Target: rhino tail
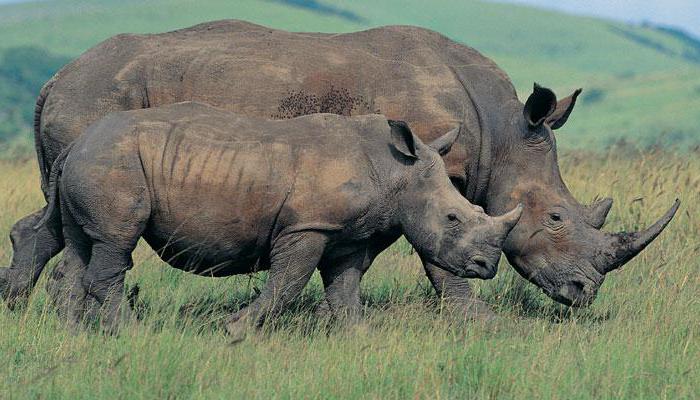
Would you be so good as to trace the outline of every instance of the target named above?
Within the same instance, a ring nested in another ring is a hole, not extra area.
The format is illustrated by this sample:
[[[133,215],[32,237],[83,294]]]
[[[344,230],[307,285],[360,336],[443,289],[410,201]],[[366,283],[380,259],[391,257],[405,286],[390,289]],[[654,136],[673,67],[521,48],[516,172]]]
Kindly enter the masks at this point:
[[[41,121],[42,114],[45,103],[53,86],[58,79],[62,69],[44,84],[40,91],[35,104],[34,117],[34,141],[40,172],[42,191],[47,199],[49,180],[48,178],[50,170],[45,160],[44,149],[42,140]]]
[[[45,192],[48,204],[42,217],[38,223],[33,227],[36,231],[47,222],[52,215],[56,212],[58,205],[59,198],[58,187],[59,179],[61,175],[68,155],[73,146],[74,141],[64,148],[54,162],[49,174],[47,190]]]

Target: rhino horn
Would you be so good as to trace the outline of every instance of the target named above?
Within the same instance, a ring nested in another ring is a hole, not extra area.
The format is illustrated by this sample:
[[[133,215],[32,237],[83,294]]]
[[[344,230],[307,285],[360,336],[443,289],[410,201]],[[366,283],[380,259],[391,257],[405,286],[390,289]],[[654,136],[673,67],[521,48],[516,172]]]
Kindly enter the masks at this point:
[[[515,226],[518,222],[521,216],[523,209],[523,204],[518,204],[514,209],[502,215],[498,216],[494,218],[495,225],[497,226],[502,237],[505,241],[505,238]]]
[[[602,273],[607,273],[620,267],[633,258],[657,237],[665,228],[674,216],[681,202],[677,198],[672,207],[658,220],[646,230],[639,232],[610,234],[606,234],[608,237],[608,250],[601,253],[602,259],[598,264],[599,271]]]
[[[612,206],[613,202],[612,198],[605,198],[597,201],[592,204],[585,207],[585,216],[587,223],[597,229],[601,228],[605,222],[607,216]]]

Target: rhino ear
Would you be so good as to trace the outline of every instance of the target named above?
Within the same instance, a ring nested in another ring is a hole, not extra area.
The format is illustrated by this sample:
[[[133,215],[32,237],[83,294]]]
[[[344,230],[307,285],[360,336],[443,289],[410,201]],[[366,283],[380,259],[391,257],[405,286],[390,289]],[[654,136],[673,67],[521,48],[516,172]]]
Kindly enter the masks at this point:
[[[461,130],[461,124],[455,128],[431,142],[429,146],[436,151],[442,156],[446,155],[450,150],[457,139]]]
[[[533,93],[528,98],[525,104],[523,112],[525,118],[530,128],[535,128],[541,126],[554,112],[557,105],[556,96],[551,90],[534,83]]]
[[[546,123],[554,130],[559,128],[564,125],[573,109],[577,98],[582,91],[579,87],[574,93],[567,97],[561,100],[557,103],[555,111],[547,118]]]
[[[418,159],[416,152],[416,144],[415,137],[408,126],[404,121],[388,120],[388,123],[391,129],[392,144],[395,149],[407,157],[414,159]]]

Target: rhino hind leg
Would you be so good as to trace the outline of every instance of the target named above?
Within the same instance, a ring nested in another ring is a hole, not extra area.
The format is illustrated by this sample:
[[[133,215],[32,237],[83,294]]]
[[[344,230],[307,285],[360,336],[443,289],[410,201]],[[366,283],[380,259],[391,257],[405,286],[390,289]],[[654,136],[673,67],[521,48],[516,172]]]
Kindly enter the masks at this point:
[[[445,309],[453,318],[468,320],[490,320],[495,318],[495,314],[489,305],[476,297],[471,289],[468,279],[459,277],[432,264],[428,263],[423,263],[426,273]]]
[[[116,334],[120,320],[124,315],[127,319],[131,309],[127,306],[122,307],[122,301],[124,297],[124,283],[126,272],[132,267],[131,254],[134,248],[125,248],[112,243],[98,242],[93,244],[86,273],[82,279],[83,287],[89,296],[94,296],[101,306],[102,328],[108,334]]]
[[[232,316],[226,326],[227,331],[234,341],[242,339],[248,328],[261,326],[263,322],[279,315],[293,300],[299,296],[318,265],[324,251],[328,239],[324,233],[316,231],[305,231],[292,233],[277,239],[271,251],[269,277],[259,297],[254,300],[250,305],[240,310]]]
[[[0,270],[0,294],[6,301],[8,307],[12,309],[19,303],[27,299],[48,261],[60,252],[64,246],[64,240],[61,232],[60,213],[54,213],[45,224],[35,227],[44,215],[44,208],[24,217],[15,223],[11,230],[10,237],[12,243],[13,255],[10,268]]]
[[[151,212],[149,193],[144,188],[146,182],[139,182],[139,175],[127,175],[118,180],[102,180],[103,175],[87,170],[75,171],[61,177],[69,191],[60,193],[64,234],[66,242],[65,274],[71,295],[68,313],[73,323],[79,323],[82,316],[92,317],[96,307],[91,305],[92,297],[96,302],[104,333],[112,334],[116,333],[121,319],[131,312],[129,306],[123,307],[125,273],[133,266],[132,253],[144,231]],[[112,193],[109,198],[98,195],[101,193]]]
[[[52,271],[51,275],[47,277],[46,289],[50,303],[56,308],[59,317],[70,323],[74,323],[78,319],[89,321],[95,320],[99,315],[100,305],[95,298],[91,296],[83,297],[74,293],[75,289],[79,293],[83,290],[81,280],[87,266],[87,260],[89,260],[89,249],[86,257],[80,257],[78,251],[67,245],[61,260]],[[74,317],[69,316],[70,304],[76,304],[80,312]],[[81,301],[76,302],[77,298]]]
[[[85,235],[77,224],[65,224],[65,231],[66,245],[62,259],[51,275],[57,275],[56,279],[50,279],[47,285],[49,296],[57,310],[60,317],[66,320],[70,327],[75,331],[85,317],[87,290],[81,283],[90,259],[91,245],[89,238]]]

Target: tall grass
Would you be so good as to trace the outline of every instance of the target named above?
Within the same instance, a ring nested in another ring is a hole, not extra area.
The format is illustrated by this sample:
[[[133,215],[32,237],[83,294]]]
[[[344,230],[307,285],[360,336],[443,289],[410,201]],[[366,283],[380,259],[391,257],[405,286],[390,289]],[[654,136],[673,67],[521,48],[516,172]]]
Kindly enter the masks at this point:
[[[126,323],[118,338],[85,331],[74,336],[61,324],[47,304],[42,281],[26,308],[15,313],[0,309],[0,399],[47,398],[132,398],[535,398],[700,398],[699,350],[700,280],[700,154],[640,153],[618,149],[605,156],[585,153],[565,153],[561,158],[564,177],[577,198],[588,202],[598,195],[612,196],[616,201],[605,230],[637,229],[654,221],[678,196],[683,201],[680,212],[659,239],[620,271],[609,275],[593,307],[572,312],[555,304],[515,274],[505,261],[496,279],[476,284],[478,293],[499,311],[497,321],[471,323],[441,312],[417,259],[403,241],[382,254],[363,281],[362,292],[366,315],[362,323],[350,327],[330,324],[313,316],[313,308],[322,295],[320,280],[316,275],[302,297],[282,319],[240,343],[229,344],[220,321],[249,300],[263,284],[264,276],[242,276],[224,279],[199,278],[165,267],[146,246],[138,248],[135,268],[128,275],[129,286],[138,283],[142,291],[137,306],[142,319]],[[0,232],[8,232],[13,221],[42,205],[34,162],[0,163]],[[11,255],[9,240],[0,241],[0,264],[8,264]]]

